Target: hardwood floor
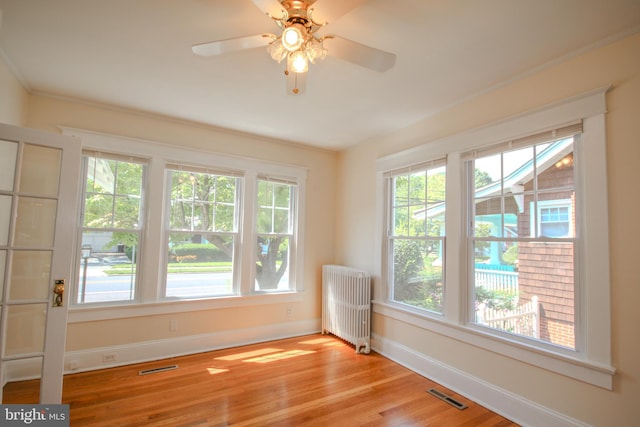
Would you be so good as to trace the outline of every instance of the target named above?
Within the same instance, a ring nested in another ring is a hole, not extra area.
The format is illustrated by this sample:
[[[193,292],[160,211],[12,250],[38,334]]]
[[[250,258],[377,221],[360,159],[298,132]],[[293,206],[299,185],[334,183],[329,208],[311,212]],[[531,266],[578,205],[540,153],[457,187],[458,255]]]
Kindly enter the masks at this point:
[[[63,402],[70,404],[71,426],[323,426],[477,426],[492,427],[515,426],[512,422],[373,352],[369,355],[355,354],[353,347],[330,335],[313,335],[116,368],[68,375],[64,379]],[[27,402],[37,394],[38,381],[6,384],[3,403]],[[431,395],[426,391],[434,387],[468,406],[461,411]],[[139,370],[158,368],[176,364],[178,369],[139,376]]]

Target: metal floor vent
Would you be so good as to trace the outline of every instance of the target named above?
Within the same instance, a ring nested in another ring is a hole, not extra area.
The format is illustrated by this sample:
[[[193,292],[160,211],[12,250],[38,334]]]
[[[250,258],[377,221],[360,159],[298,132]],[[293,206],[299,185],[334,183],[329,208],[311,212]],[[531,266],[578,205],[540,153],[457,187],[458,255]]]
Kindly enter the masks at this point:
[[[438,398],[446,402],[460,410],[466,409],[467,407],[466,405],[441,392],[433,388],[428,390],[428,394],[429,393]]]
[[[139,371],[139,375],[145,375],[172,370],[178,369],[178,365],[170,365],[168,366],[155,368],[143,370]]]

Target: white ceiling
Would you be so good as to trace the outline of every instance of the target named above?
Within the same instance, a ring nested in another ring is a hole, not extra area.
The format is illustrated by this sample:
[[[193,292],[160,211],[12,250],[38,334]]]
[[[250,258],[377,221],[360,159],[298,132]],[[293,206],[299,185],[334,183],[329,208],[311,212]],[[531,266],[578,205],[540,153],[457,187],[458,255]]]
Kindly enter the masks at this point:
[[[97,102],[329,149],[340,149],[408,126],[427,116],[560,59],[640,29],[640,0],[370,0],[325,28],[324,34],[334,34],[397,54],[396,66],[383,74],[329,56],[324,62],[309,67],[306,93],[298,96],[287,95],[283,66],[273,61],[263,48],[203,59],[191,52],[192,44],[275,31],[278,27],[249,0],[1,0],[0,52],[30,92]]]

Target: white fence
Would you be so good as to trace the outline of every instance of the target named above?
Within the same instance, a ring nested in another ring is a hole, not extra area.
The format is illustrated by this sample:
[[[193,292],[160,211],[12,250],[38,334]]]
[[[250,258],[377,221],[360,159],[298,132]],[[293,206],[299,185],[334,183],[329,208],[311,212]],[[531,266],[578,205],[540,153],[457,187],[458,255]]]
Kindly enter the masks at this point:
[[[503,291],[518,295],[518,273],[511,271],[504,271],[484,269],[475,268],[475,283],[476,287],[482,287],[490,291]]]
[[[488,308],[482,308],[476,311],[476,318],[477,322],[495,329],[506,331],[512,333],[534,338],[539,339],[540,335],[540,314],[538,297],[534,295],[530,301],[521,305],[513,310],[499,310]]]

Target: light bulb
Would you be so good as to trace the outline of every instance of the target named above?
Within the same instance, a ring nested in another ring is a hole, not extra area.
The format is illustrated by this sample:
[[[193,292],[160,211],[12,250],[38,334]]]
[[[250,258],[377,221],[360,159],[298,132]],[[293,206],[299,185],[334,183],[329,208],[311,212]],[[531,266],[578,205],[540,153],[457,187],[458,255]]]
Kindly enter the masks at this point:
[[[306,55],[303,51],[296,51],[289,54],[288,61],[288,69],[296,73],[304,73],[308,71],[308,63]]]
[[[302,45],[304,41],[304,37],[299,25],[295,24],[288,27],[283,31],[281,39],[283,45],[288,51],[292,52],[298,50]]]

